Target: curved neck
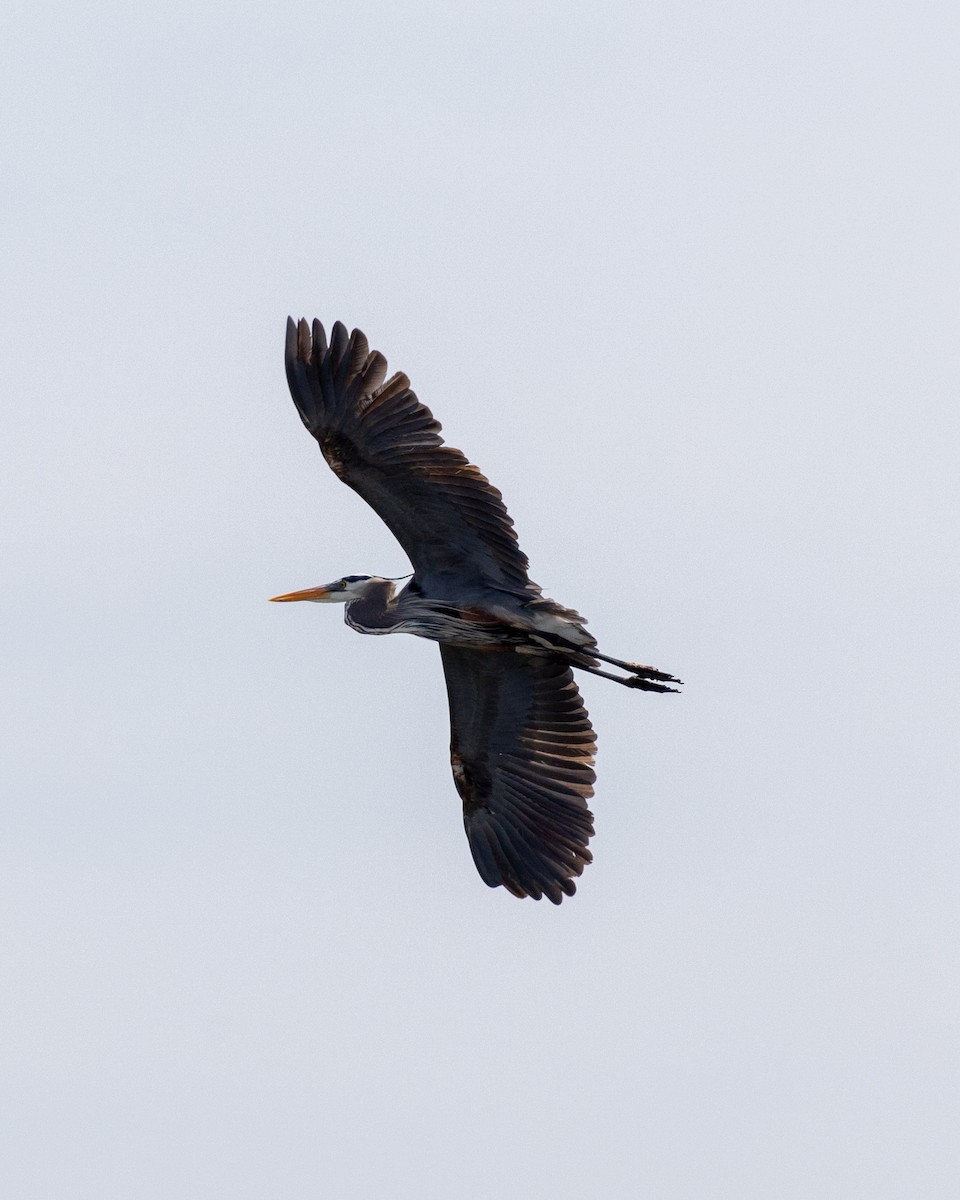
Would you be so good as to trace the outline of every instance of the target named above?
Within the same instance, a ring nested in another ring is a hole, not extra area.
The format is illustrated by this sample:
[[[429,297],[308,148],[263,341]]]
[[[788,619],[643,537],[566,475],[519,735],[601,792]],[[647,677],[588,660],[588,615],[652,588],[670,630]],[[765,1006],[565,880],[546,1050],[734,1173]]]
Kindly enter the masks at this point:
[[[360,633],[378,633],[389,632],[397,622],[394,601],[395,586],[391,581],[379,580],[368,584],[362,597],[347,602],[344,615],[345,623]]]

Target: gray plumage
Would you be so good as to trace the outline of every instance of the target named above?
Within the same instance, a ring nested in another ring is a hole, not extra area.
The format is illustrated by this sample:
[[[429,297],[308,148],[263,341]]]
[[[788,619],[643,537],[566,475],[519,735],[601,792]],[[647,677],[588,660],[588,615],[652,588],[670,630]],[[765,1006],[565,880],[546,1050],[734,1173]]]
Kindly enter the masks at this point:
[[[515,895],[561,902],[591,858],[587,843],[595,830],[587,802],[593,793],[596,738],[573,677],[572,666],[640,690],[675,692],[673,675],[600,654],[580,615],[545,597],[527,573],[528,565],[499,491],[457,450],[444,444],[438,422],[410,389],[408,377],[398,372],[385,381],[387,363],[360,332],[335,323],[328,341],[322,324],[287,321],[286,374],[299,414],[337,476],[366,500],[397,537],[415,571],[402,591],[382,577],[354,576],[274,599],[346,603],[346,623],[363,633],[407,632],[439,642],[450,706],[452,766],[471,850],[480,875],[489,886],[502,885]],[[600,661],[619,667],[625,675],[600,670]]]

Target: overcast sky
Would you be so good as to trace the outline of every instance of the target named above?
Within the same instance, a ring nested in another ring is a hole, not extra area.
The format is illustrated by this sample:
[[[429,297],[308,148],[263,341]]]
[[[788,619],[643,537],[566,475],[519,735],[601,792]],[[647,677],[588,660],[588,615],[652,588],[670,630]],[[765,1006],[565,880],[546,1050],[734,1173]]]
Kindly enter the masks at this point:
[[[0,484],[0,1096],[0,1191],[19,1200],[335,1200],[590,1196],[676,1200],[955,1198],[960,1187],[958,692],[958,19],[952,3],[411,3],[15,5],[4,17],[0,67],[3,193]],[[375,515],[328,470],[288,398],[281,359],[286,314],[359,325],[505,495],[538,583],[586,616],[609,653],[656,664],[688,681],[682,698],[629,692],[588,676],[580,684],[599,734],[595,862],[560,909],[486,889],[472,865],[449,767],[446,701],[437,648],[414,638],[358,638],[331,608],[268,605],[267,596],[353,573],[402,574],[407,560]]]

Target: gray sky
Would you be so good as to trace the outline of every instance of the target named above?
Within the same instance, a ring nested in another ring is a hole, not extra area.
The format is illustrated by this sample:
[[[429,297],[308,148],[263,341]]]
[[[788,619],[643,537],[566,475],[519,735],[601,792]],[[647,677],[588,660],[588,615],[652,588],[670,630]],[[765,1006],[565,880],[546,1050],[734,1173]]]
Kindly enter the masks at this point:
[[[4,18],[0,519],[3,743],[0,747],[0,1191],[19,1200],[580,1196],[663,1200],[954,1197],[960,1184],[958,786],[958,21],[953,4],[216,4],[19,6]],[[412,638],[357,638],[331,609],[269,606],[267,596],[350,573],[403,573],[407,561],[377,518],[327,470],[289,400],[281,363],[287,312],[359,325],[505,495],[539,583],[584,613],[609,652],[654,663],[688,680],[683,698],[637,695],[587,677],[581,687],[600,735],[594,864],[561,909],[486,890],[471,863],[447,759],[446,700],[436,648]]]

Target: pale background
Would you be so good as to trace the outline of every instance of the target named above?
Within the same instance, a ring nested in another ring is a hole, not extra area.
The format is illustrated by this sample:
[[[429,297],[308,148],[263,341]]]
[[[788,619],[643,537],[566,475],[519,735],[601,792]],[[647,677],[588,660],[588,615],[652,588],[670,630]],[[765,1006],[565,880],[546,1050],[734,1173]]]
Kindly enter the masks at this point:
[[[2,34],[2,729],[0,864],[0,1191],[19,1200],[586,1197],[753,1200],[954,1197],[960,1193],[957,577],[960,21],[949,3],[231,4],[14,5]],[[436,648],[413,639],[357,638],[331,609],[269,606],[267,596],[351,573],[403,573],[407,561],[373,513],[328,471],[290,403],[281,367],[286,313],[360,325],[506,496],[539,583],[586,614],[605,647],[683,675],[683,698],[634,694],[587,677],[581,686],[600,735],[595,863],[561,909],[486,890],[470,860],[447,760],[446,703]]]

